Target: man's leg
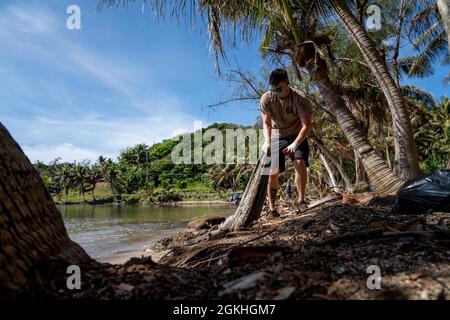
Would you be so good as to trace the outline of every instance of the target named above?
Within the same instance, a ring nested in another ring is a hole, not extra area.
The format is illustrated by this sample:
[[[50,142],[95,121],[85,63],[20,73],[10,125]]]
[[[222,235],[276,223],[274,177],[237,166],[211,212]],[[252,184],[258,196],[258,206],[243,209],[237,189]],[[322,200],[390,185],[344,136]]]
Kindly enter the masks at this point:
[[[279,177],[279,170],[275,169],[273,169],[273,175],[272,172],[269,176],[269,179],[267,192],[269,200],[269,207],[271,211],[275,210],[275,205],[276,195],[279,188],[278,175]]]
[[[300,202],[305,200],[305,194],[307,178],[307,172],[305,162],[305,160],[301,159],[296,159],[298,160],[294,160],[295,174],[295,182],[298,194],[298,201]]]

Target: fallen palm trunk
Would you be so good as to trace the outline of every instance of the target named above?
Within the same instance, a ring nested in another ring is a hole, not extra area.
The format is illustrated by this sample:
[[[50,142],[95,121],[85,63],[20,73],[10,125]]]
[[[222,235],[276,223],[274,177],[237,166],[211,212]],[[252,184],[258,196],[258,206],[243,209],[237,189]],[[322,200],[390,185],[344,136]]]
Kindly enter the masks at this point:
[[[268,157],[263,153],[259,158],[244,192],[243,197],[235,213],[226,220],[221,227],[221,230],[236,230],[249,227],[253,221],[258,220],[261,214],[265,199],[267,190],[268,176],[264,171],[264,164],[266,164]]]

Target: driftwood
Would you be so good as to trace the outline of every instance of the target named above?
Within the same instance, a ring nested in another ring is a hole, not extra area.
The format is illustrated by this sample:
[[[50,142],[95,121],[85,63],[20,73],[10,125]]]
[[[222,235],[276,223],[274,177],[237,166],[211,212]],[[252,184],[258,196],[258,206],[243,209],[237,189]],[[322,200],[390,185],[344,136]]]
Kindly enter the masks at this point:
[[[342,194],[338,193],[334,193],[336,194],[331,194],[321,199],[311,202],[306,209],[300,210],[299,209],[300,213],[301,213],[305,212],[321,205],[328,202],[340,199],[342,199]]]
[[[212,249],[216,246],[209,241],[217,239],[219,237],[214,237],[214,239],[203,239],[200,244],[189,245],[184,247],[191,247],[180,256],[178,256],[174,262],[169,264],[178,267],[196,267],[202,264],[207,263],[222,258],[227,257],[235,250],[239,251],[241,249],[250,251],[253,249],[245,249],[243,246],[249,243],[261,239],[277,230],[273,229],[250,239],[242,242],[237,243],[223,251],[220,255],[212,256],[207,257],[199,261],[198,258],[201,258],[208,249]],[[223,231],[220,235],[224,236],[226,235]],[[261,249],[264,251],[269,249]],[[257,251],[258,249],[254,249]]]
[[[236,230],[248,227],[250,226],[252,222],[258,220],[261,214],[267,192],[268,176],[264,171],[264,165],[268,162],[268,157],[263,153],[262,153],[253,171],[244,193],[241,201],[235,213],[225,221],[221,227],[221,229]]]

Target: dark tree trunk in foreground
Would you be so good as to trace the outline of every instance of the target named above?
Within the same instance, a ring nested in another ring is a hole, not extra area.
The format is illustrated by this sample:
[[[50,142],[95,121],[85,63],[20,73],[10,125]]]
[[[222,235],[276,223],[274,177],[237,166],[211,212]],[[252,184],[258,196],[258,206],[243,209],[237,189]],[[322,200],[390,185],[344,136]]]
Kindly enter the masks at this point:
[[[268,181],[268,175],[264,173],[263,167],[267,160],[267,155],[262,154],[259,158],[257,163],[251,175],[249,182],[248,182],[241,201],[235,213],[225,221],[221,229],[235,230],[248,227],[250,226],[252,222],[258,220],[260,216],[264,203],[266,197]]]
[[[80,265],[93,262],[83,249],[69,239],[60,213],[55,206],[41,178],[19,146],[13,139],[4,126],[0,122],[0,299],[13,299],[19,297],[37,298],[42,297],[41,293],[53,286],[65,286],[65,282],[55,284],[58,275],[65,275],[68,266],[72,264]]]

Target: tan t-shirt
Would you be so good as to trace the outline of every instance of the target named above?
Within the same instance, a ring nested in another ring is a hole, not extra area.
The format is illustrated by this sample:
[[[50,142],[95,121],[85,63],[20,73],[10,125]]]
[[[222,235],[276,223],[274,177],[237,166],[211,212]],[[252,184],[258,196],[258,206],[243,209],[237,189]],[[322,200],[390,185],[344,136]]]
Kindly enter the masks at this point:
[[[298,135],[302,127],[301,117],[311,116],[312,112],[312,106],[305,94],[301,91],[294,88],[290,87],[290,91],[289,98],[280,100],[274,92],[269,91],[263,94],[260,100],[260,112],[271,114],[272,124],[272,129],[278,129],[278,136],[275,130],[272,133],[272,137],[284,138]]]

